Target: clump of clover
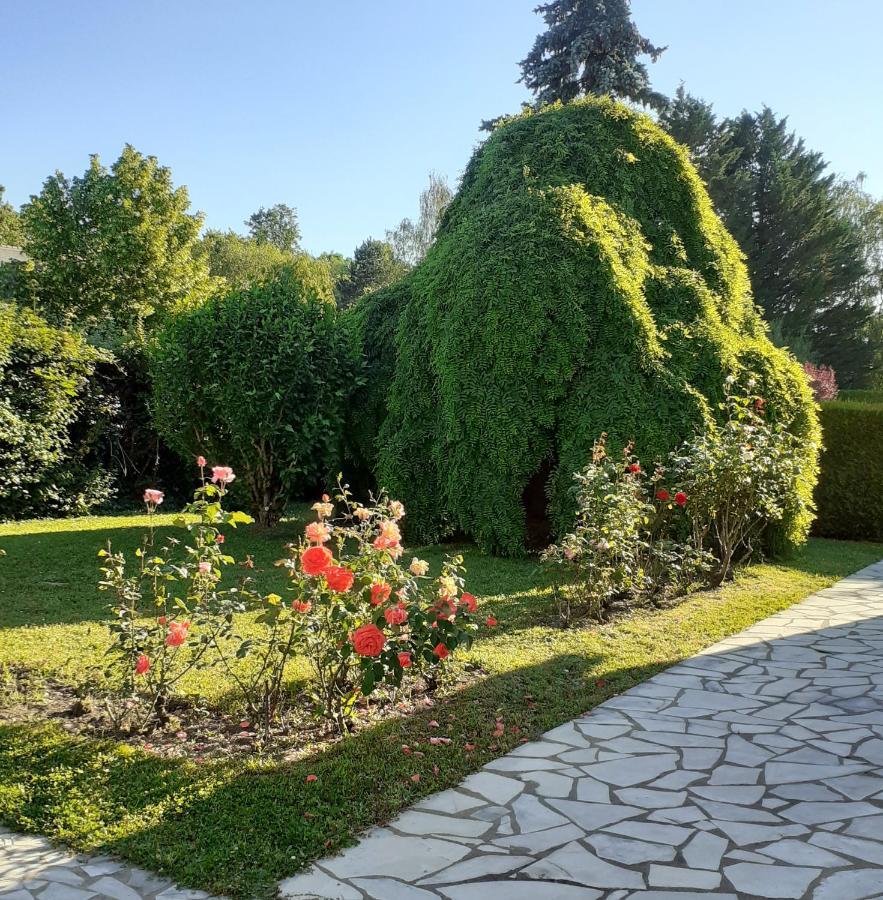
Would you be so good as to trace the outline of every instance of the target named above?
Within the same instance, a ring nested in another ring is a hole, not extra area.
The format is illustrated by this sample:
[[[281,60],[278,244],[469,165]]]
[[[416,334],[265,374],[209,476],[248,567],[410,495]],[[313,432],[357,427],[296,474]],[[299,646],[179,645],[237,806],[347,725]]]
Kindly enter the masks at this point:
[[[306,526],[304,538],[292,547],[288,565],[294,597],[290,605],[302,618],[303,630],[299,648],[311,662],[315,677],[314,702],[319,713],[341,731],[346,730],[359,698],[371,695],[380,685],[397,689],[422,677],[430,689],[435,685],[450,655],[460,648],[469,649],[476,629],[477,599],[464,589],[462,556],[447,557],[437,578],[429,578],[428,563],[415,557],[405,564],[399,523],[405,513],[402,504],[383,495],[366,505],[356,503],[345,485],[339,484],[334,501],[326,495],[313,506],[317,518]],[[487,624],[497,624],[491,615]]]
[[[229,626],[226,607],[239,604],[235,587],[225,592],[218,589],[222,567],[235,563],[232,557],[224,552],[222,527],[253,522],[248,514],[223,510],[223,498],[235,475],[230,467],[214,466],[210,479],[206,474],[206,460],[198,457],[202,483],[176,523],[184,527],[191,537],[187,544],[171,537],[157,548],[155,516],[165,497],[160,490],[148,489],[143,493],[148,516],[148,530],[135,554],[137,571],[131,575],[125,553],[114,550],[110,541],[98,554],[102,561],[99,589],[113,593],[110,628],[112,637],[105,674],[112,692],[107,708],[116,727],[139,731],[154,721],[165,721],[174,688],[191,670],[215,663],[208,653]]]
[[[749,558],[758,549],[763,532],[771,523],[781,521],[800,492],[795,488],[804,476],[804,449],[783,423],[770,421],[764,397],[734,393],[732,376],[728,381],[725,399],[720,405],[725,420],[720,426],[708,429],[683,444],[670,458],[670,469],[690,496],[689,517],[694,547],[711,550],[718,559],[707,580],[711,586],[717,586],[732,575],[735,566]],[[749,381],[747,388],[751,390],[755,384]]]
[[[592,461],[574,476],[577,513],[574,529],[545,551],[542,559],[551,565],[555,576],[554,591],[561,621],[565,626],[584,619],[605,620],[614,610],[661,601],[689,589],[709,563],[707,553],[679,539],[684,529],[683,515],[689,499],[684,489],[669,486],[666,469],[660,466],[647,478],[631,444],[624,449],[621,459],[612,458],[607,451],[605,434],[594,444]]]

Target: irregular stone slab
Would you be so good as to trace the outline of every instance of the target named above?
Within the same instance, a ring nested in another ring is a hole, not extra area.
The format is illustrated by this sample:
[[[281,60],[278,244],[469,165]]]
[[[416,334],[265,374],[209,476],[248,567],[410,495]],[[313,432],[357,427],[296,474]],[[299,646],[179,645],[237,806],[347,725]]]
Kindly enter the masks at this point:
[[[606,862],[588,851],[581,844],[574,842],[555,851],[523,870],[522,874],[527,877],[546,879],[562,878],[586,886],[600,888],[640,888],[644,886],[643,876],[638,872]]]
[[[541,882],[533,883],[508,880],[504,881],[483,881],[478,883],[442,888],[440,893],[450,900],[551,900],[550,885]],[[598,900],[602,895],[600,891],[564,884],[554,884],[555,900]]]
[[[479,795],[496,804],[505,805],[524,790],[524,785],[522,781],[486,771],[481,771],[470,776],[462,783],[461,788]]]
[[[489,876],[506,874],[528,865],[534,861],[532,856],[508,854],[486,854],[459,862],[417,883],[423,885],[447,884],[473,880]]]
[[[354,884],[364,891],[365,895],[373,900],[437,900],[437,894],[388,878],[362,879],[354,879]]]
[[[883,842],[868,840],[847,835],[826,833],[816,833],[809,838],[810,842],[816,849],[821,847],[838,852],[863,861],[883,866]]]
[[[845,819],[850,819],[878,814],[881,809],[866,802],[800,802],[780,813],[785,818],[807,825],[813,825]]]
[[[470,852],[470,848],[459,843],[433,838],[398,835],[382,829],[372,829],[362,841],[339,856],[324,861],[322,866],[338,879],[358,877],[389,876],[406,881],[415,881],[459,861]]]
[[[528,795],[521,795],[512,804],[512,809],[518,829],[522,834],[540,831],[551,828],[567,825],[569,821],[565,816],[555,812],[534,796]]]
[[[810,843],[791,839],[786,839],[758,848],[763,854],[794,865],[815,866],[826,868],[832,868],[848,864],[847,860]],[[815,836],[809,839],[814,842]]]
[[[541,854],[551,849],[584,837],[584,832],[574,824],[563,826],[525,835],[515,834],[498,838],[493,841],[494,846],[504,849],[510,849],[518,851],[530,851],[537,854]]]
[[[561,813],[580,827],[587,831],[593,831],[643,813],[641,809],[625,805],[550,799],[548,802],[551,807]]]
[[[627,838],[619,837],[603,833],[598,833],[586,836],[586,843],[590,845],[598,856],[610,861],[627,865],[637,865],[649,862],[671,862],[676,856],[674,847]]]
[[[485,834],[491,827],[489,823],[473,817],[462,817],[448,816],[415,810],[408,810],[391,823],[391,827],[407,834],[424,836],[429,835],[457,836],[462,837],[479,837]]]
[[[596,780],[622,787],[629,787],[649,781],[675,769],[679,760],[675,755],[661,755],[642,757],[631,757],[588,765],[582,767],[585,773]]]
[[[865,900],[879,895],[881,883],[881,869],[857,869],[837,872],[824,878],[813,893],[812,900]]]
[[[654,864],[650,866],[648,881],[651,887],[691,888],[708,890],[720,887],[721,881],[721,873],[714,871],[695,870],[674,866],[663,866]]]
[[[810,884],[821,872],[821,868],[756,864],[750,863],[739,863],[724,867],[724,875],[740,893],[755,897],[770,898],[802,898]]]

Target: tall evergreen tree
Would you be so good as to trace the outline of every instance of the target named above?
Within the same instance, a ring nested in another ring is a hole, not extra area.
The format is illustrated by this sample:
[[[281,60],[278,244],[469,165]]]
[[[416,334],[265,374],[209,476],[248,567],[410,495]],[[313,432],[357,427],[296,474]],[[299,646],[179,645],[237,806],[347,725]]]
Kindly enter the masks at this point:
[[[543,17],[548,29],[538,36],[530,53],[521,63],[522,81],[536,96],[538,103],[565,102],[586,93],[607,94],[658,108],[665,106],[666,97],[651,89],[646,65],[638,59],[647,55],[654,63],[666,48],[655,46],[639,32],[631,17],[630,0],[555,0],[537,7],[535,11]]]
[[[847,199],[856,200],[828,170],[822,154],[813,151],[768,108],[721,121],[716,118],[710,105],[680,89],[659,119],[675,138],[687,144],[721,217],[746,254],[755,297],[772,327],[775,338],[811,359],[834,367],[842,384],[858,384],[866,378],[875,352],[866,326],[874,311],[868,229],[870,211],[856,202],[847,209]]]

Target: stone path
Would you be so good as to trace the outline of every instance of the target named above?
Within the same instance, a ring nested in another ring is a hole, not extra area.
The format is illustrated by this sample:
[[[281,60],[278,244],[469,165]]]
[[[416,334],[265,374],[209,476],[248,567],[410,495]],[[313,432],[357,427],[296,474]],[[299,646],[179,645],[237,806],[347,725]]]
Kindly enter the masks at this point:
[[[104,900],[209,900],[209,895],[199,891],[179,890],[171,882],[108,857],[83,857],[55,848],[45,838],[14,834],[0,827],[0,898],[6,900]]]
[[[439,793],[399,816],[388,827],[369,830],[358,845],[280,884],[282,897],[397,900],[598,900],[659,900],[761,898],[811,898],[815,900],[883,899],[883,561],[722,642],[486,766],[455,789]]]
[[[435,795],[401,815],[387,827],[371,829],[358,845],[280,884],[281,897],[398,900],[655,900],[763,898],[810,898],[814,900],[883,900],[883,561],[866,569],[682,663],[492,763],[454,789]],[[0,900],[207,900],[205,893],[178,890],[169,883],[109,859],[87,859],[54,849],[41,838],[19,836],[0,829]]]

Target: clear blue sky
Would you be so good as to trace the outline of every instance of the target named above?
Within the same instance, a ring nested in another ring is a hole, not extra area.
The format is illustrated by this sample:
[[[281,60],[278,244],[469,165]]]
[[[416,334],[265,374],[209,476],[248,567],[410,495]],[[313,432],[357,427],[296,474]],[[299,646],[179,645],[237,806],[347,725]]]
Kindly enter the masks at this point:
[[[209,227],[241,229],[243,219],[259,206],[283,201],[297,207],[308,251],[338,250],[348,254],[366,235],[381,236],[404,216],[416,213],[417,198],[431,168],[456,181],[478,139],[481,119],[517,109],[528,96],[518,81],[518,66],[543,23],[532,11],[537,0],[237,0],[3,0],[0,4],[0,181],[18,206],[57,168],[70,175],[82,172],[92,151],[110,164],[127,141],[171,167],[176,183],[187,184],[195,208],[205,211]],[[863,169],[870,191],[883,194],[883,118],[881,114],[883,2],[875,0],[633,0],[634,15],[645,36],[670,48],[651,70],[654,87],[671,93],[681,80],[725,115],[768,104],[830,160],[833,170],[851,176]]]

